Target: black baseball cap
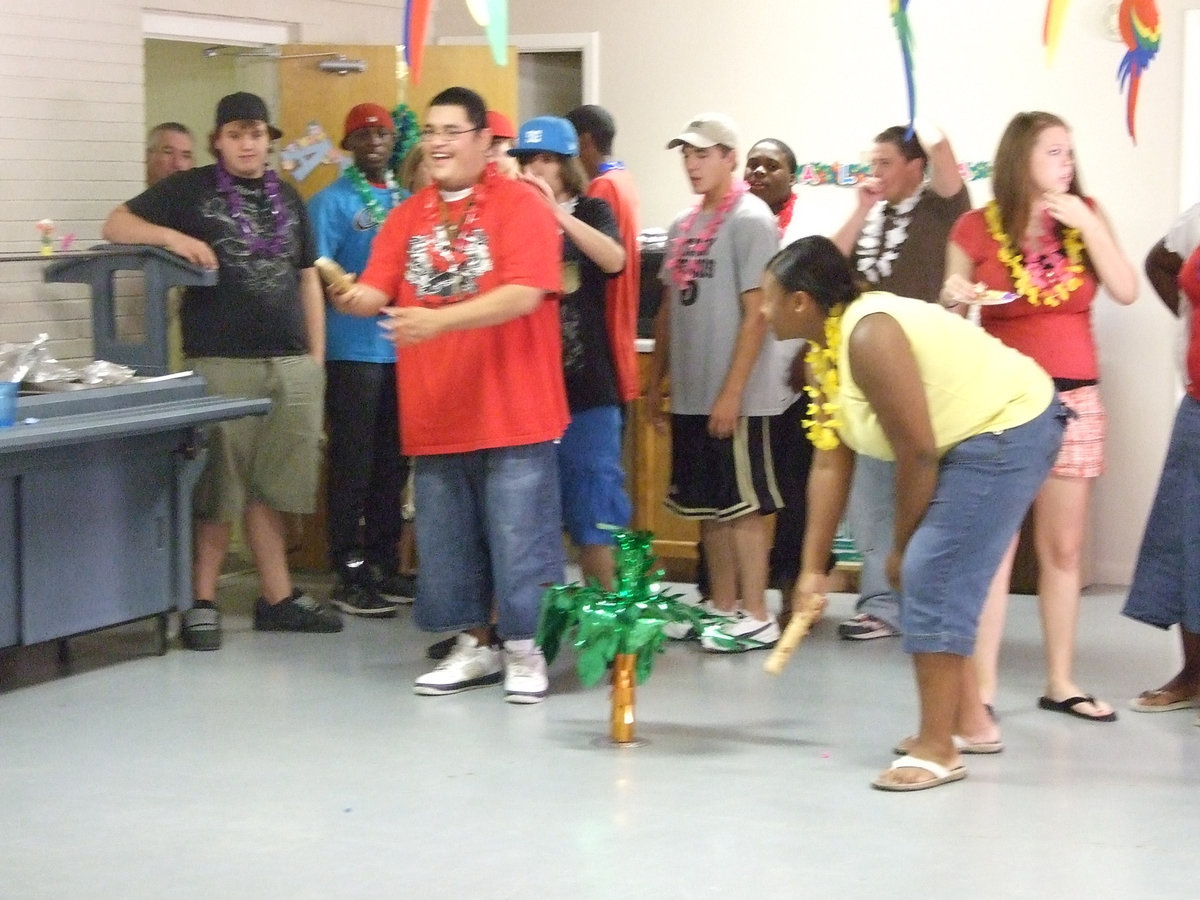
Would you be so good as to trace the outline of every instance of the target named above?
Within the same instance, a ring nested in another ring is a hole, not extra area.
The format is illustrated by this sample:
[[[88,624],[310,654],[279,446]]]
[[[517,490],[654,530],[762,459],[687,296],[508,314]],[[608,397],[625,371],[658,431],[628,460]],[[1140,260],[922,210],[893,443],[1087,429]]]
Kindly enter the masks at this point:
[[[237,92],[222,97],[217,106],[215,127],[218,131],[222,126],[231,122],[244,121],[261,121],[267,124],[270,136],[273,140],[282,137],[282,132],[270,123],[270,119],[266,104],[259,96],[248,92]]]

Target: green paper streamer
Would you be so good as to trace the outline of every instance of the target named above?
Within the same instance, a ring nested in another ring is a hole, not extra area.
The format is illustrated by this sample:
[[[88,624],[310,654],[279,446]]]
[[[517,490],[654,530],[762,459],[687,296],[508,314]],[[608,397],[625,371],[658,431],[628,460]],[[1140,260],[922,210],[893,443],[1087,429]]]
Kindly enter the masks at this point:
[[[420,140],[420,130],[415,112],[405,104],[401,103],[392,109],[391,115],[395,129],[395,139],[392,154],[389,160],[389,167],[394,173],[408,154]]]

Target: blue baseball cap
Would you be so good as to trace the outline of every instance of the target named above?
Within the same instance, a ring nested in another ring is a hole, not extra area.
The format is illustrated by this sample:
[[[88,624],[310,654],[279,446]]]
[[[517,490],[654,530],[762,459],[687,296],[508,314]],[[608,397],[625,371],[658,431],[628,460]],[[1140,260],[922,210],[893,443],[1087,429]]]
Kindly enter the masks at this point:
[[[549,116],[540,116],[529,120],[520,126],[516,145],[507,152],[515,157],[545,152],[571,157],[578,156],[579,146],[577,134],[574,127],[567,119]]]

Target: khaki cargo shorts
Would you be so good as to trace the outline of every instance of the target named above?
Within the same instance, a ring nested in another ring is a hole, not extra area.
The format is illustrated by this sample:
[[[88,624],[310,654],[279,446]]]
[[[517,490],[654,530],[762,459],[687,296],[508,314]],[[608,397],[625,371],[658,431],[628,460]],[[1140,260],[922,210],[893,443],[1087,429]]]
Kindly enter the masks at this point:
[[[272,400],[272,408],[266,416],[250,416],[215,424],[209,434],[207,462],[194,491],[193,513],[201,521],[230,522],[239,519],[248,502],[257,502],[282,513],[307,514],[314,512],[323,439],[324,368],[311,356],[303,355],[260,359],[214,357],[189,359],[186,366],[205,378],[212,394]]]

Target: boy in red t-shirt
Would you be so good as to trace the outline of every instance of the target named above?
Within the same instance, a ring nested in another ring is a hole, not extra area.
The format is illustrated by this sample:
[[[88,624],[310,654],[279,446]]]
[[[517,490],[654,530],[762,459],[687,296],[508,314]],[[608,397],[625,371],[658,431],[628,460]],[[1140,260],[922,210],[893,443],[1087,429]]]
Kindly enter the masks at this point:
[[[453,652],[433,670],[415,680],[414,691],[422,695],[448,694],[503,682],[509,702],[537,703],[547,695],[545,661],[533,642],[544,584],[564,578],[555,444],[569,422],[561,365],[559,310],[561,238],[552,214],[529,185],[501,177],[486,156],[492,138],[482,97],[466,88],[449,88],[431,101],[422,135],[434,182],[392,211],[373,244],[370,260],[357,285],[330,291],[336,305],[347,313],[389,316],[384,327],[396,345],[403,450],[415,459],[416,530],[421,562],[415,609],[416,623],[426,631],[460,631]],[[494,596],[497,614],[494,630],[488,623]]]

